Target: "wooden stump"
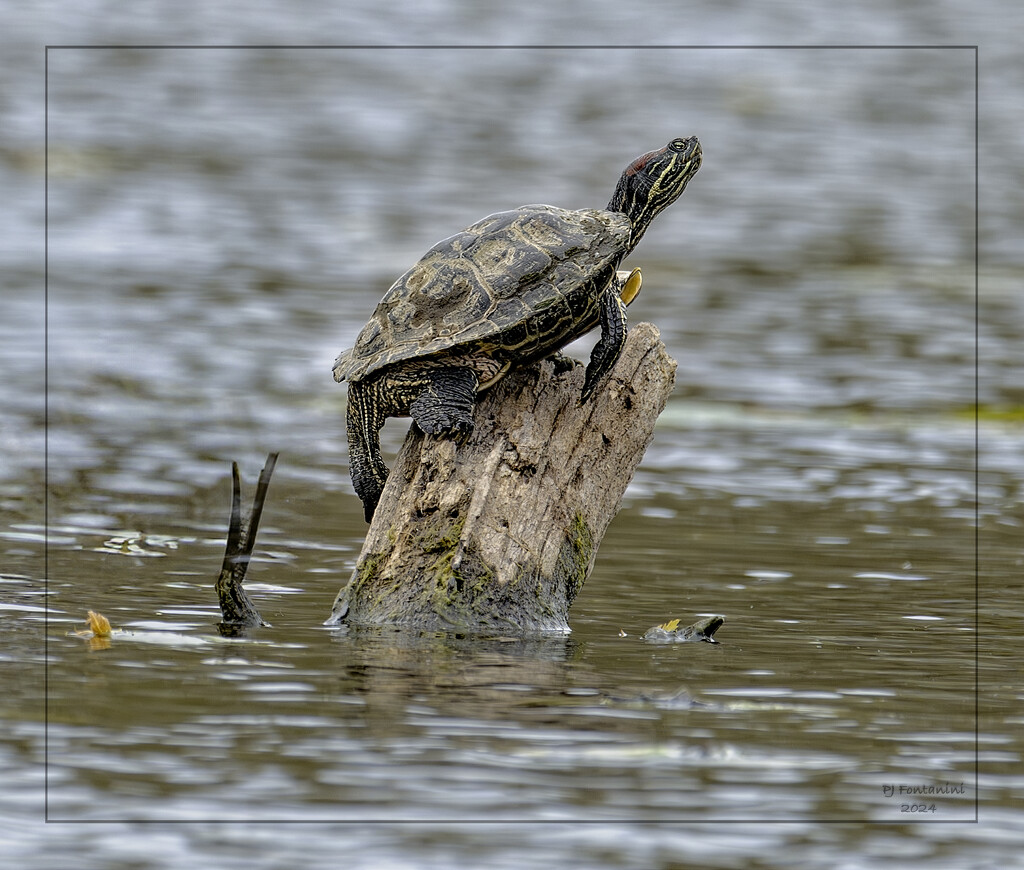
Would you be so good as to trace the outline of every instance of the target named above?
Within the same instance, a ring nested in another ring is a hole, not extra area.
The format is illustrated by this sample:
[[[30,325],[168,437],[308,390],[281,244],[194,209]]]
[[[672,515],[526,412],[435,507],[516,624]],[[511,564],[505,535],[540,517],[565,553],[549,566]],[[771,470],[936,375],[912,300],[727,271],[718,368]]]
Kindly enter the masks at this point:
[[[425,435],[413,424],[392,469],[350,581],[339,593],[327,624],[400,625],[420,628],[511,632],[568,630],[568,610],[592,569],[600,542],[652,437],[655,424],[672,391],[676,363],[668,355],[655,326],[642,322],[631,329],[623,352],[610,377],[585,406],[577,405],[583,382],[583,366],[559,374],[551,360],[514,370],[481,396],[474,416],[475,430],[463,442]]]

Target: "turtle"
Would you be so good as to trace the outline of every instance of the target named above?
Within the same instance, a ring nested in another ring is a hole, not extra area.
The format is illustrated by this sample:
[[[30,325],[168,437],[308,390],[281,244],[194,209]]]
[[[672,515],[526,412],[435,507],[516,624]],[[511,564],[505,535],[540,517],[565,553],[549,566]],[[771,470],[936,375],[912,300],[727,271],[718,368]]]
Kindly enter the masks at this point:
[[[367,522],[371,521],[389,472],[380,452],[379,433],[387,417],[409,416],[425,434],[464,437],[471,431],[477,394],[495,384],[509,369],[553,355],[569,366],[560,349],[600,324],[601,333],[586,369],[580,404],[589,401],[614,366],[626,338],[625,307],[640,289],[640,271],[619,272],[619,264],[636,246],[654,218],[679,197],[701,164],[702,150],[697,137],[679,138],[628,163],[606,208],[571,210],[539,203],[492,214],[436,244],[388,289],[352,347],[339,355],[332,370],[336,382],[348,381],[347,422],[350,473]]]

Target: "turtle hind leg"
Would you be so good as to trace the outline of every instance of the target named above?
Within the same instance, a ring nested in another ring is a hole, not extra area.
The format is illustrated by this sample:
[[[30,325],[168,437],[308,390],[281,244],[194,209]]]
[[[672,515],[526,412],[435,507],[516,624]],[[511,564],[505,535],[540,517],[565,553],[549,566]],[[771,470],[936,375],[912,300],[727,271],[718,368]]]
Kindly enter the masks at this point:
[[[423,387],[409,406],[409,412],[421,430],[430,435],[452,434],[461,435],[467,434],[474,429],[473,416],[479,382],[478,374],[473,368],[462,366],[442,366],[424,368],[416,374],[423,382]]]
[[[364,515],[367,522],[371,521],[388,475],[388,469],[381,456],[379,434],[388,414],[386,396],[379,381],[349,383],[348,404],[346,413],[350,472],[354,488],[364,507]]]
[[[385,485],[389,471],[381,455],[379,434],[387,416],[410,414],[423,432],[434,435],[449,433],[465,434],[473,430],[473,412],[479,379],[475,370],[468,366],[411,366],[389,371],[384,376],[349,384],[347,422],[350,472],[355,490],[363,504],[366,521],[371,521]]]
[[[620,355],[627,336],[627,330],[625,306],[617,291],[614,281],[602,295],[600,307],[601,336],[594,348],[586,370],[584,384],[579,403],[583,404],[589,400],[597,388],[610,372]]]

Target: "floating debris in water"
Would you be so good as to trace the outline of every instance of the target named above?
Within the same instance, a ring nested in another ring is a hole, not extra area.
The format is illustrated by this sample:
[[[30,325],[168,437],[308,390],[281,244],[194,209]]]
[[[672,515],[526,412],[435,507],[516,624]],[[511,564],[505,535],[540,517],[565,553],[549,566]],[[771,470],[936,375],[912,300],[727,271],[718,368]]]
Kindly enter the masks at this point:
[[[178,548],[178,539],[164,535],[153,535],[140,531],[123,531],[115,534],[103,542],[101,546],[92,548],[96,552],[143,557],[162,557],[167,555],[166,550],[173,550]]]
[[[660,625],[651,628],[642,636],[645,641],[656,643],[675,643],[697,641],[702,641],[710,643],[720,643],[712,636],[723,626],[726,617],[719,615],[714,615],[700,620],[690,625],[680,628],[681,620],[677,618]]]
[[[88,640],[91,650],[102,650],[110,648],[113,630],[108,619],[100,613],[89,609],[87,615],[87,629],[68,633],[68,636],[76,636]]]

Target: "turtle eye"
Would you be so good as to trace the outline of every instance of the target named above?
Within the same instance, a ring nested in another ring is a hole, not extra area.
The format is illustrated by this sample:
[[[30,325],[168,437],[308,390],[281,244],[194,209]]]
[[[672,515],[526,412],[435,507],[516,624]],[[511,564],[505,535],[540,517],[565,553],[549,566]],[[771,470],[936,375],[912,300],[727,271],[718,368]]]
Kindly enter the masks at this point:
[[[687,146],[687,140],[680,138],[676,138],[669,143],[669,149],[676,152],[681,152],[685,150]]]

